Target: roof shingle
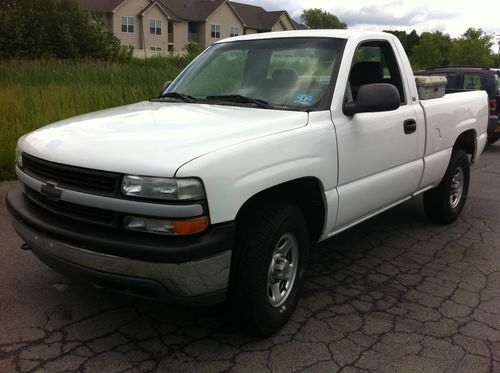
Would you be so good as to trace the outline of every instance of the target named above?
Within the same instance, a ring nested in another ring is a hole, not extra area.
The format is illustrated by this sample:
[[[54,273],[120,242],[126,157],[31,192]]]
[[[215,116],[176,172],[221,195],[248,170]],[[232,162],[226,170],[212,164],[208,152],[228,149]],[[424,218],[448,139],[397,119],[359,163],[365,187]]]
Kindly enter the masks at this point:
[[[224,0],[160,0],[166,7],[170,9],[180,18],[189,21],[204,21],[217,9],[226,1]]]
[[[80,3],[83,9],[93,11],[101,11],[107,13],[111,12],[122,3],[126,0],[80,0]]]
[[[255,29],[259,30],[263,30],[264,26],[262,20],[259,16],[260,13],[267,12],[262,7],[241,3],[231,1],[230,3],[243,21],[246,26]]]

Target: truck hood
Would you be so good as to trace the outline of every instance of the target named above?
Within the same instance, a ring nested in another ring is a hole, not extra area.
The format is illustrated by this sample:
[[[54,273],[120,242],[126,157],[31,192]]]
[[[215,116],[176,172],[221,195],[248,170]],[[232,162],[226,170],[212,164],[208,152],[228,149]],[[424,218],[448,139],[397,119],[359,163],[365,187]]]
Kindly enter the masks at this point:
[[[309,115],[304,112],[283,111],[231,106],[179,103],[151,102],[141,102],[134,104],[110,109],[66,119],[44,127],[26,135],[20,139],[18,145],[21,150],[36,157],[55,162],[76,166],[123,173],[157,176],[173,176],[180,166],[193,159],[222,148],[272,134],[305,126]]]

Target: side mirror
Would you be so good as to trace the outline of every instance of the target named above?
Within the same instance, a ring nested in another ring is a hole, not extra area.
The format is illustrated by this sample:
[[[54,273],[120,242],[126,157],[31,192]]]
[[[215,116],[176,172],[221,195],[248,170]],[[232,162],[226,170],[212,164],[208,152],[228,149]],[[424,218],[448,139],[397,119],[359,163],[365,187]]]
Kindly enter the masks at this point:
[[[343,107],[343,111],[345,115],[351,116],[358,113],[390,111],[395,110],[400,107],[400,96],[396,87],[390,84],[382,83],[376,83],[372,84],[361,85],[358,90],[356,100],[345,103]]]
[[[170,85],[173,82],[169,80],[170,81],[166,81],[161,88],[160,95],[160,96],[163,95],[166,90]]]

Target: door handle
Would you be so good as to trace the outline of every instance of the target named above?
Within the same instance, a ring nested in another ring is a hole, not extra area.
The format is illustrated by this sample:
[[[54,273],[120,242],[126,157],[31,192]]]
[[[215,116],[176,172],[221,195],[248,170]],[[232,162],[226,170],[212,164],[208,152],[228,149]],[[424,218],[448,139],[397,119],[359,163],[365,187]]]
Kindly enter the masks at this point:
[[[410,134],[415,132],[417,127],[416,122],[414,119],[408,119],[406,120],[405,120],[403,125],[405,134]]]

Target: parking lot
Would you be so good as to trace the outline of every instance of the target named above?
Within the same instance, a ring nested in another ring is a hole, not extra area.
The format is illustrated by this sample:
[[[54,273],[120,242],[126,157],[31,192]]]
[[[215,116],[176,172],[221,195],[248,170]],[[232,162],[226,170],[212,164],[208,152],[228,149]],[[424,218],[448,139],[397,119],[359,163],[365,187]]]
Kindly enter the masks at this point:
[[[20,250],[21,241],[10,226],[4,203],[5,193],[16,185],[12,182],[0,183],[0,292],[0,372],[48,372],[67,371],[112,372],[172,371],[220,372],[301,371],[324,372],[388,371],[413,372],[500,372],[500,144],[489,147],[478,163],[473,166],[468,201],[460,219],[450,226],[436,226],[426,220],[420,198],[416,198],[313,248],[309,273],[303,296],[291,321],[273,337],[259,340],[242,334],[228,322],[224,307],[182,308],[129,298],[96,290],[71,281],[47,268],[30,253]]]

